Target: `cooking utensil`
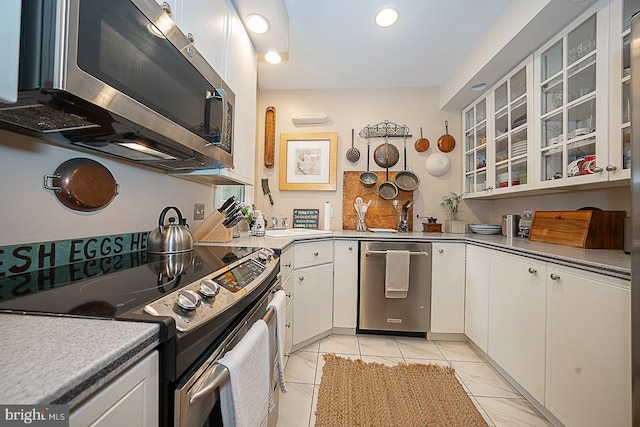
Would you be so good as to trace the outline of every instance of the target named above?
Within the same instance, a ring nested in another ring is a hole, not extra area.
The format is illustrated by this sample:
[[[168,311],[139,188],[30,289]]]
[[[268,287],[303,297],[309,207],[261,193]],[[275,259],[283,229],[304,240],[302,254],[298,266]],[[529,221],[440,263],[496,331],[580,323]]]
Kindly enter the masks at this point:
[[[441,151],[445,153],[450,152],[455,148],[455,138],[448,133],[448,121],[445,121],[445,125],[446,133],[440,137],[437,143],[438,147]]]
[[[429,140],[423,137],[423,131],[421,126],[420,131],[420,139],[417,140],[414,145],[416,151],[418,152],[422,152],[427,151],[430,145],[430,144]]]
[[[380,197],[386,200],[390,200],[395,198],[398,193],[398,188],[393,182],[389,181],[389,177],[388,168],[386,168],[386,181],[381,184],[378,189],[378,193]]]
[[[275,130],[276,110],[274,106],[270,106],[266,108],[265,117],[265,143],[264,164],[266,168],[273,168],[274,164],[275,150]]]
[[[385,142],[377,147],[374,151],[374,160],[379,167],[385,168],[392,167],[398,162],[399,158],[399,153],[397,148],[392,144],[388,144],[388,138],[389,137],[385,136]]]
[[[271,205],[274,205],[273,198],[272,199],[270,188],[269,190],[268,178],[262,178],[261,182],[262,186],[263,193],[264,195],[268,195],[269,199]]]
[[[420,183],[420,179],[418,175],[412,171],[407,170],[406,135],[403,137],[404,141],[404,166],[403,170],[398,173],[395,178],[395,183],[399,189],[406,191],[414,191],[419,187]]]
[[[449,171],[450,167],[450,162],[448,158],[444,154],[440,153],[434,153],[428,157],[425,163],[427,171],[433,176],[439,177],[445,174]]]
[[[88,212],[100,210],[110,204],[118,193],[119,187],[110,171],[103,165],[93,160],[86,158],[75,158],[66,161],[59,165],[54,174],[44,174],[44,188],[55,192],[56,198],[65,206],[74,210]]]
[[[369,170],[370,162],[369,164],[370,154],[370,141],[367,136],[367,168],[366,172],[361,173],[359,178],[361,183],[366,186],[370,186],[375,185],[378,179],[377,175]]]
[[[193,250],[193,237],[189,230],[185,219],[177,207],[170,206],[163,209],[159,218],[159,227],[150,232],[148,238],[148,252],[156,254],[166,254],[184,252]],[[169,224],[165,224],[165,219],[166,215],[170,210],[174,210],[178,216],[178,224],[173,217],[169,218]]]
[[[354,147],[354,135],[355,131],[356,130],[352,129],[352,146],[351,148],[347,150],[346,157],[348,161],[352,163],[356,163],[359,159],[360,157],[360,153],[358,149]]]

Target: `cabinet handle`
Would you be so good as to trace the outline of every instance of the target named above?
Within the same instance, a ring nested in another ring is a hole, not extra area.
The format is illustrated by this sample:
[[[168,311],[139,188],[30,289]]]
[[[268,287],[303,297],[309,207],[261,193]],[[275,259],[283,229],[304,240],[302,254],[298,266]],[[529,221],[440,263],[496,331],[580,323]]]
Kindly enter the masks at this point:
[[[291,264],[293,263],[289,262],[285,264],[285,267],[289,268],[293,265]]]
[[[607,170],[605,171],[611,172],[617,170],[617,167],[614,165],[607,165],[605,169]]]
[[[292,296],[292,294],[290,293],[286,293],[286,297],[291,298]]]
[[[493,186],[490,186],[486,187],[485,191],[492,190],[493,188]]]
[[[538,271],[534,268],[530,267],[529,266],[528,271],[531,274],[536,274],[537,272]]]
[[[604,169],[601,167],[595,167],[592,169],[593,173],[601,173]]]
[[[285,326],[288,328],[291,328],[292,325],[291,322],[287,322]]]
[[[314,256],[318,256],[319,254],[319,252],[314,252]]]
[[[304,281],[304,276],[299,276],[299,281]]]
[[[170,17],[172,17],[172,10],[170,4],[164,1],[161,7],[164,12]]]
[[[438,251],[438,252],[442,254],[444,251],[441,247]]]
[[[551,280],[552,280],[556,281],[560,279],[560,276],[554,273],[553,272],[550,276]]]
[[[349,251],[352,251],[353,249],[352,245],[351,247],[350,245],[348,248]]]

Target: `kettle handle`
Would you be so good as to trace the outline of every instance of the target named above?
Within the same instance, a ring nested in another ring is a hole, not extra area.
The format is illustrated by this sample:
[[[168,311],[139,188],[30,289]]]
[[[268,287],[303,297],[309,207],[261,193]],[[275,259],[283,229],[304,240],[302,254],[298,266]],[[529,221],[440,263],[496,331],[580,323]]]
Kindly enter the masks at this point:
[[[178,216],[178,224],[182,224],[186,225],[186,219],[182,217],[182,215],[180,211],[177,207],[171,206],[164,208],[161,213],[159,219],[159,227],[161,231],[164,229],[164,225],[165,217],[168,211],[174,209]]]

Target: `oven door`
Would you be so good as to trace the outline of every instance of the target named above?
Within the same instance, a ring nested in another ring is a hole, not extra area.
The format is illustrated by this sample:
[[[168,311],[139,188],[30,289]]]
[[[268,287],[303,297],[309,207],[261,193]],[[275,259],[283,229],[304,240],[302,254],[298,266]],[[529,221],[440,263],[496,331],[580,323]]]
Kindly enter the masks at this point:
[[[272,297],[270,290],[237,325],[227,336],[206,361],[192,374],[180,381],[174,392],[174,426],[186,427],[223,426],[221,415],[219,389],[230,378],[227,368],[217,362],[243,338],[246,333],[257,320],[262,319],[267,323],[269,334],[269,352],[272,368],[270,386],[270,398],[268,426],[272,427],[276,425],[278,414],[278,399],[279,395],[276,368],[277,358],[276,321],[275,310],[266,308]],[[275,290],[280,283],[279,278],[271,289]]]

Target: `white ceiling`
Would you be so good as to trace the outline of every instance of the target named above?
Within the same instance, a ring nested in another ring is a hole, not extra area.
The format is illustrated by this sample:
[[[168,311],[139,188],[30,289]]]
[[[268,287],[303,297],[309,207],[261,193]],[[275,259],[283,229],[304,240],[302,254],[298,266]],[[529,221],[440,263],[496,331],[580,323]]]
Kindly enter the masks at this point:
[[[276,66],[261,61],[258,71],[260,89],[315,89],[338,88],[417,87],[438,87],[473,48],[480,36],[487,31],[511,0],[285,0],[289,21],[289,59]],[[399,10],[399,21],[390,28],[378,28],[374,22],[375,12],[390,4]]]
[[[482,94],[468,90],[472,84],[482,81],[493,84],[597,1],[591,0],[233,0],[242,12],[263,9],[270,4],[272,9],[286,10],[288,17],[288,59],[276,66],[260,61],[258,68],[258,84],[262,90],[406,87],[441,87],[441,109],[459,110]],[[397,7],[400,17],[395,26],[384,29],[374,25],[374,14],[384,6]]]

